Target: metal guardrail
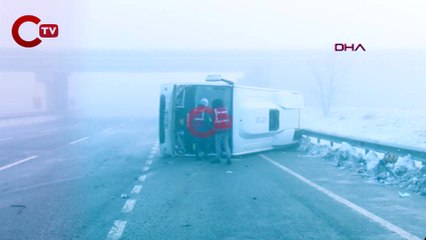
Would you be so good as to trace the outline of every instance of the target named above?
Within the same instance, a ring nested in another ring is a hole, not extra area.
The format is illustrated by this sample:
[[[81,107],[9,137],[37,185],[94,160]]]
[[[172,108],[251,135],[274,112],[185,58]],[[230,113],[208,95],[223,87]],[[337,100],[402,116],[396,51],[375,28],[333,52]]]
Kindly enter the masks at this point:
[[[341,143],[345,142],[355,147],[363,148],[368,152],[369,150],[386,153],[391,153],[399,156],[403,156],[410,155],[413,159],[421,161],[426,164],[426,149],[418,148],[395,144],[392,144],[384,142],[344,136],[340,135],[311,130],[307,129],[300,129],[296,131],[296,136],[297,140],[303,136],[317,138],[318,142],[322,139],[323,140],[329,141],[332,146],[334,142],[335,143]]]

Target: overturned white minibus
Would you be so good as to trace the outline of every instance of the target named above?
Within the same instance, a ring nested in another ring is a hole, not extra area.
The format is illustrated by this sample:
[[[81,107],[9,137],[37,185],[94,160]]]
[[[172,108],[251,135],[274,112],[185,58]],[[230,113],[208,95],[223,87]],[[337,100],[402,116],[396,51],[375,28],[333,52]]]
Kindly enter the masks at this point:
[[[186,121],[189,112],[196,107],[201,98],[206,98],[211,102],[219,97],[228,109],[233,119],[230,140],[231,152],[234,156],[262,151],[293,144],[295,130],[300,127],[300,111],[303,106],[303,96],[297,92],[235,85],[228,80],[216,81],[210,75],[207,80],[213,81],[199,84],[171,83],[161,85],[159,121],[159,137],[161,154],[169,156],[187,156],[195,154],[194,139],[186,125]],[[212,139],[209,153],[214,153],[214,143]]]

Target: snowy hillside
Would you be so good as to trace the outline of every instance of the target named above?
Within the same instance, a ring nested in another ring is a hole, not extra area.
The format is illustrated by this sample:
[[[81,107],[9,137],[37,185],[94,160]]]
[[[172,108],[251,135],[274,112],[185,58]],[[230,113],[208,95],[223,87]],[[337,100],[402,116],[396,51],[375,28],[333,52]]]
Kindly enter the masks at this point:
[[[409,110],[403,109],[379,109],[357,108],[340,108],[332,109],[331,113],[327,116],[323,116],[319,110],[314,108],[304,108],[302,115],[302,128],[325,131],[331,133],[335,133],[346,136],[350,136],[381,141],[386,142],[415,147],[426,148],[426,109],[413,109]]]

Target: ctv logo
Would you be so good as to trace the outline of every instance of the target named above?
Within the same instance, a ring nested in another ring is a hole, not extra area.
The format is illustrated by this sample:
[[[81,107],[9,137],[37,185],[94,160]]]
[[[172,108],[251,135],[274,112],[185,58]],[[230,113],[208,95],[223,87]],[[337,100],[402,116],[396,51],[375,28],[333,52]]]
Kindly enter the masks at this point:
[[[355,44],[351,44],[349,45],[345,43],[336,43],[334,46],[334,50],[337,51],[348,51],[349,48],[352,51],[357,51],[359,50],[366,51],[362,44],[358,44],[355,48]]]
[[[24,15],[16,20],[13,25],[12,28],[12,36],[16,43],[23,47],[30,48],[34,47],[40,44],[43,41],[39,38],[54,38],[58,37],[59,31],[58,25],[56,24],[41,24],[39,27],[39,37],[37,37],[32,40],[25,40],[21,37],[19,33],[19,29],[21,25],[27,22],[31,22],[37,25],[42,21],[37,17],[32,15]]]

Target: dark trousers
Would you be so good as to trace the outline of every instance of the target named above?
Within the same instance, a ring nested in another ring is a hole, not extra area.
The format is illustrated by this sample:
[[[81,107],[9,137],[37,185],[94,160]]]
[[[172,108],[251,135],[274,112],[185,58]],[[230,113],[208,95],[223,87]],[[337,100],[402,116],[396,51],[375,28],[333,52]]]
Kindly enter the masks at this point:
[[[196,138],[195,141],[195,149],[196,159],[199,160],[204,159],[206,158],[208,153],[209,147],[210,138]]]

